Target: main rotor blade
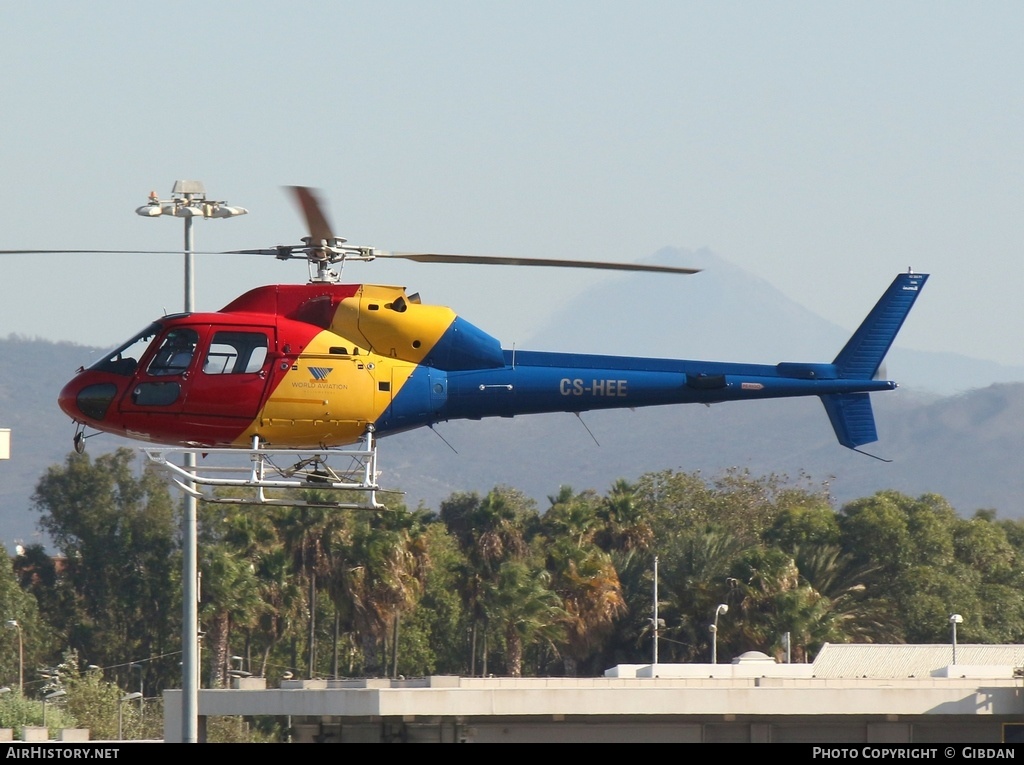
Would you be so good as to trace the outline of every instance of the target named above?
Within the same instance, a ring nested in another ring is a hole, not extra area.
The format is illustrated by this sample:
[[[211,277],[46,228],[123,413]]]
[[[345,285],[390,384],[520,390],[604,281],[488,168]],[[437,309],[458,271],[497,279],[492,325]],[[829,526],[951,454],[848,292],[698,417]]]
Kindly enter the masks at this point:
[[[318,246],[321,242],[332,243],[334,238],[321,205],[313,189],[301,186],[290,186],[291,190],[303,212],[313,244]]]
[[[574,268],[686,274],[699,273],[701,269],[644,264],[554,259],[540,259],[493,256],[477,256],[431,253],[387,252],[376,252],[374,257],[404,259],[426,263],[479,264],[492,265],[529,266]]]
[[[37,249],[25,249],[15,250],[0,250],[0,255],[19,254],[182,254],[184,249],[155,251],[137,249],[129,250],[98,249],[94,250],[56,249],[45,250]],[[206,253],[193,250],[193,254],[223,254],[221,253]]]
[[[543,259],[491,256],[479,256],[433,253],[389,252],[374,250],[373,258],[403,259],[424,263],[433,263],[575,268],[622,271],[688,274],[698,274],[702,269],[645,264],[556,259]],[[12,249],[0,251],[0,255],[30,254],[114,254],[155,255],[181,255],[184,250],[121,250],[105,249],[85,250],[63,249]],[[198,255],[248,254],[269,255],[281,259],[307,259],[303,245],[242,250],[222,251],[192,251]]]
[[[224,251],[215,254],[269,255],[280,259],[300,259],[307,260],[308,256],[305,250],[310,249],[304,245],[284,245],[272,248],[261,248],[240,250]]]

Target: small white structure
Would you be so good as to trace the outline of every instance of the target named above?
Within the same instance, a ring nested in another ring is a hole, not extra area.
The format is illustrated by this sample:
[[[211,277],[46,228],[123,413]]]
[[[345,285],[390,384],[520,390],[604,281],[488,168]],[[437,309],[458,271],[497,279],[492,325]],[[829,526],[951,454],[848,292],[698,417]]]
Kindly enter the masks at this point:
[[[759,651],[749,651],[737,657],[727,664],[720,663],[710,664],[693,663],[685,664],[641,664],[619,665],[605,671],[604,676],[610,678],[744,678],[763,677],[786,678],[809,678],[813,676],[814,667],[810,664],[779,664],[771,657]]]

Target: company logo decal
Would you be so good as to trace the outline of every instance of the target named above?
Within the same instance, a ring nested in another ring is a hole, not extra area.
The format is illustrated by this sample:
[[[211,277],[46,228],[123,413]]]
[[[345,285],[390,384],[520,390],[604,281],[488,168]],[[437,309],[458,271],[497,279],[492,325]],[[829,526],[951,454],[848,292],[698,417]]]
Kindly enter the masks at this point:
[[[308,381],[292,380],[291,387],[295,389],[314,389],[318,391],[337,390],[348,390],[349,386],[347,382],[339,382],[331,383],[326,380],[334,372],[334,367],[306,367],[311,377]]]

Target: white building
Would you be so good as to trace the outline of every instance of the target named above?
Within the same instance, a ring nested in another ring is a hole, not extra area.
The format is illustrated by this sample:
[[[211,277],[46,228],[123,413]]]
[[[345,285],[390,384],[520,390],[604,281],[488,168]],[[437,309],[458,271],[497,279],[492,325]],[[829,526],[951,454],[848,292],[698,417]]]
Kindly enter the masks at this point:
[[[440,676],[414,679],[290,680],[271,690],[261,678],[237,679],[235,689],[199,691],[200,732],[206,715],[288,717],[297,742],[455,742],[702,743],[733,742],[850,744],[998,743],[1013,740],[1024,720],[1024,645],[959,645],[954,665],[951,645],[891,645],[847,644],[824,646],[813,664],[780,664],[757,651],[742,655],[730,664],[696,664],[620,665],[595,678],[471,678]],[[165,691],[165,737],[168,742],[181,740],[181,691]]]

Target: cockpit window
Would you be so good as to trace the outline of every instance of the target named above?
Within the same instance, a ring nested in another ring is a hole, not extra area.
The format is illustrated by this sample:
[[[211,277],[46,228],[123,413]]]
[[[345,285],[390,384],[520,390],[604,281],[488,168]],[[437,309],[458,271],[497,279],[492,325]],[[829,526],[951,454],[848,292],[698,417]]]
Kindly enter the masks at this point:
[[[262,369],[267,358],[268,340],[265,334],[256,332],[218,331],[214,335],[210,348],[203,365],[203,373],[214,375],[256,373]]]
[[[144,330],[97,362],[91,365],[89,369],[127,376],[133,375],[138,365],[138,361],[144,356],[151,342],[160,330],[160,325],[152,324]]]
[[[169,331],[163,340],[162,344],[147,368],[147,373],[154,376],[169,375],[179,375],[187,371],[191,363],[198,340],[198,333],[192,328],[178,327]]]

